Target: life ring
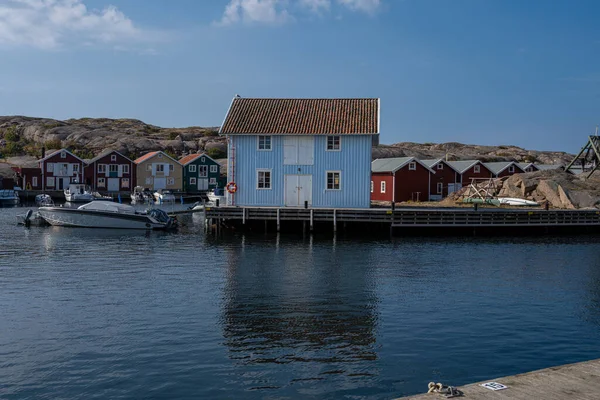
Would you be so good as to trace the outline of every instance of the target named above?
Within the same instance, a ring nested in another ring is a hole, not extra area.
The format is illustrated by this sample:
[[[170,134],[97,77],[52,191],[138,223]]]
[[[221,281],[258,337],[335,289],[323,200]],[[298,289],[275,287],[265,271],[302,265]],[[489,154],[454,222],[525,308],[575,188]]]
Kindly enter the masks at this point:
[[[238,188],[236,183],[232,181],[227,184],[226,189],[230,194],[232,194],[236,193]]]

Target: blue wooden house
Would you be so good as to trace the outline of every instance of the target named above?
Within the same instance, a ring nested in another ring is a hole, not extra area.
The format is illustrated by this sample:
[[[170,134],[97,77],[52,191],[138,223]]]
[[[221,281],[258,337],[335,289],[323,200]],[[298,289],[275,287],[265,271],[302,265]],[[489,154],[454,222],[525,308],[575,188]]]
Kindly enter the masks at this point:
[[[370,208],[371,148],[379,133],[379,99],[275,99],[243,98],[236,96],[233,100],[219,134],[228,136],[228,155],[227,174],[230,188],[234,188],[228,196],[227,205],[244,206],[274,206],[302,207],[306,203],[312,207],[349,208]]]

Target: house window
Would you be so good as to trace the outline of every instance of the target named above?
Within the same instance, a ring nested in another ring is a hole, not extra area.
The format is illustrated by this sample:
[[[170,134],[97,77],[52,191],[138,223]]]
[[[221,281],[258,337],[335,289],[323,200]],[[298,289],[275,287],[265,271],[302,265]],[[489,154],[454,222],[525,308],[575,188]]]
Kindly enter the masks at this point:
[[[32,185],[33,187],[37,187],[38,185],[38,177],[32,177]]]
[[[159,153],[158,156],[158,158],[162,158],[162,153]]]
[[[437,169],[439,170],[443,170],[443,165],[444,164],[440,163],[437,165]]]
[[[209,180],[209,184],[213,185],[216,184],[216,178],[210,178]]]
[[[173,164],[169,164],[169,171],[174,171],[174,165]]]
[[[173,177],[169,177],[168,179],[167,177],[167,185],[174,185],[175,183],[175,179]]]
[[[152,185],[153,181],[153,178],[151,177],[146,177],[145,181],[146,185]]]
[[[509,166],[508,171],[510,173],[514,173],[515,171],[514,165],[510,165],[512,166]]]
[[[123,166],[122,164],[122,170],[123,174],[129,174],[129,166],[128,164],[124,164]]]
[[[440,194],[443,192],[443,184],[442,182],[438,182],[437,185],[437,193]]]
[[[98,178],[98,187],[105,187],[105,178]]]
[[[371,181],[370,192],[373,193],[374,189],[374,183],[375,182]]]
[[[66,158],[66,152],[65,151],[61,151],[61,158]]]
[[[327,190],[340,190],[340,176],[341,172],[337,171],[328,171],[326,172],[327,180]]]
[[[152,170],[152,166],[151,164],[147,164],[146,167],[146,171],[150,171]]]
[[[269,170],[257,170],[257,189],[271,189],[271,171]]]
[[[47,172],[53,172],[54,168],[54,164],[52,163],[48,163],[47,166]]]
[[[190,172],[196,172],[196,165],[189,165],[188,170]]]
[[[199,166],[199,177],[207,177],[208,175],[208,166],[204,165],[200,165],[202,166]]]
[[[217,165],[211,165],[210,168],[210,172],[212,173],[216,173],[217,171]]]
[[[474,168],[474,173],[480,173],[480,165],[475,165]]]
[[[73,164],[73,172],[75,173],[79,173],[79,164]]]
[[[272,149],[271,142],[271,136],[265,136],[259,135],[258,138],[258,150],[269,151]]]
[[[129,188],[129,179],[127,178],[122,178],[121,181],[122,188]]]
[[[156,172],[162,172],[160,173],[164,172],[164,164],[157,164],[156,167]]]
[[[383,180],[380,184],[380,192],[382,193],[386,193],[386,182],[384,181]]]
[[[53,177],[47,177],[47,181],[46,186],[50,187],[54,187],[55,185],[55,178]]]
[[[117,156],[115,155],[111,155],[111,162],[113,162],[117,161]]]
[[[197,183],[197,178],[193,177],[194,178],[190,178],[190,185],[196,185]]]
[[[327,136],[327,151],[340,151],[341,147],[341,137],[339,136]]]
[[[203,162],[204,163],[206,159],[204,158],[206,157],[201,157],[201,162]]]
[[[409,170],[416,170],[416,162],[410,162],[409,165]]]
[[[110,164],[112,165],[109,165],[109,172],[113,172],[117,173],[118,171],[118,165],[114,164]]]
[[[98,173],[105,173],[106,171],[106,165],[104,164],[98,164]]]

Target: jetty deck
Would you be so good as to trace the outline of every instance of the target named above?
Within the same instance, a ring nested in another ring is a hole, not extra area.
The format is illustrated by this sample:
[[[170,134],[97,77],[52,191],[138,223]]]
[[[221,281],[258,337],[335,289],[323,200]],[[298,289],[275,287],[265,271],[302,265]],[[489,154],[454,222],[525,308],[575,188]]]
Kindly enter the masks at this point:
[[[596,400],[600,398],[600,359],[590,361],[549,368],[507,377],[492,379],[487,381],[470,384],[459,388],[465,395],[455,398],[459,399],[480,400],[519,400],[523,399],[566,400]],[[428,393],[419,395],[400,398],[404,400],[433,400],[447,397],[438,393]],[[480,385],[489,382],[495,382],[506,386],[508,388],[495,391],[483,387]]]

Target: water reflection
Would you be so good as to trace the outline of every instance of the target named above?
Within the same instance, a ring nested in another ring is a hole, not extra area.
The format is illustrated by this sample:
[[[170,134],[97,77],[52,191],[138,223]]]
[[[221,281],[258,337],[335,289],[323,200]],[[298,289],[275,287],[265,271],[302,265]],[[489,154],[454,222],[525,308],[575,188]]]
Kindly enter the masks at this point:
[[[339,251],[333,254],[331,240],[313,242],[312,236],[294,241],[276,236],[265,240],[248,237],[242,238],[240,247],[228,249],[228,271],[223,311],[225,344],[232,359],[243,365],[260,364],[299,364],[312,365],[307,372],[298,366],[288,378],[292,381],[322,379],[333,374],[352,376],[374,374],[374,366],[367,365],[378,358],[375,348],[378,315],[373,268],[364,263],[369,254],[361,258]],[[270,246],[279,251],[267,251]]]

